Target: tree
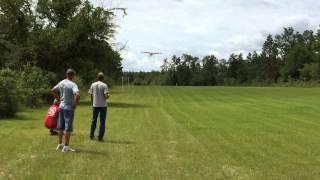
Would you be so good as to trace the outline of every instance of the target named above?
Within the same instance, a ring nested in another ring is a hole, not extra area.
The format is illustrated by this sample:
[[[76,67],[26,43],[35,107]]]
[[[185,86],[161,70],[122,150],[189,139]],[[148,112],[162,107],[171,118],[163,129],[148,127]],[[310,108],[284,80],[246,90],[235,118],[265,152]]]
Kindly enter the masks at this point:
[[[202,61],[203,67],[203,79],[205,84],[208,85],[216,85],[217,83],[218,67],[217,69],[218,59],[213,55],[209,55],[211,56],[205,56]]]
[[[303,68],[306,64],[310,64],[310,63],[314,62],[314,57],[313,55],[305,46],[301,45],[297,45],[289,51],[284,60],[285,62],[285,66],[283,70],[283,75],[285,79],[292,78],[290,79],[296,80],[300,79],[300,74],[299,70]]]
[[[122,68],[121,63],[122,59],[119,53],[113,49],[109,42],[114,35],[116,26],[113,20],[115,16],[113,12],[99,7],[95,7],[87,0],[84,1],[80,0],[38,0],[36,5],[35,10],[31,10],[31,1],[27,0],[4,0],[0,2],[0,62],[1,67],[5,65],[15,69],[19,69],[26,65],[35,65],[45,70],[56,73],[62,79],[65,69],[70,68],[74,68],[80,74],[85,74],[84,79],[86,83],[92,81],[95,77],[96,72],[101,71],[115,79],[121,75]]]
[[[216,76],[217,85],[224,85],[225,78],[227,77],[228,71],[228,64],[226,60],[224,59],[223,59],[219,61],[217,65],[217,78]]]
[[[301,80],[306,81],[315,80],[319,80],[319,63],[314,63],[310,64],[305,64],[303,68],[299,69],[300,76]]]
[[[273,39],[274,38],[270,35],[268,35],[267,39],[264,44],[263,46],[263,50],[261,55],[264,62],[264,70],[265,76],[264,74],[265,80],[272,82],[277,82],[278,79],[280,75],[280,68],[281,62],[279,58],[278,46]]]
[[[29,67],[20,72],[18,77],[19,81],[18,80],[18,85],[21,95],[22,98],[26,106],[32,107],[36,107],[42,104],[44,99],[45,100],[49,100],[49,98],[53,96],[51,96],[50,91],[54,84],[57,80],[55,74],[43,70],[38,67]],[[32,84],[32,86],[29,85]]]
[[[13,71],[9,69],[1,69],[0,72],[0,118],[5,117],[13,117],[17,111],[18,110],[17,95],[18,95],[17,90],[16,72]]]
[[[243,83],[247,81],[247,76],[248,78],[247,71],[247,65],[243,58],[243,55],[241,54],[237,55],[235,54],[231,54],[229,60],[229,77],[234,78],[239,83]]]
[[[22,64],[28,61],[32,61],[33,55],[31,50],[33,46],[29,44],[28,39],[30,35],[30,31],[32,30],[32,26],[34,22],[34,17],[31,8],[31,2],[28,0],[1,0],[0,3],[0,63],[1,67],[7,66],[17,68],[21,68]]]

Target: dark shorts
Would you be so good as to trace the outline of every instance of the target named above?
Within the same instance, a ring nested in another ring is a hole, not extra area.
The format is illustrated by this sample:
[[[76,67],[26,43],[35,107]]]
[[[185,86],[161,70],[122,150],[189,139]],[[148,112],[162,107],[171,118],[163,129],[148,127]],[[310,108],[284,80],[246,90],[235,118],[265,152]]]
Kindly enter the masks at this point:
[[[72,132],[73,130],[73,123],[74,115],[74,111],[72,110],[61,109],[59,113],[58,128],[58,129],[62,129],[66,131],[67,132]]]

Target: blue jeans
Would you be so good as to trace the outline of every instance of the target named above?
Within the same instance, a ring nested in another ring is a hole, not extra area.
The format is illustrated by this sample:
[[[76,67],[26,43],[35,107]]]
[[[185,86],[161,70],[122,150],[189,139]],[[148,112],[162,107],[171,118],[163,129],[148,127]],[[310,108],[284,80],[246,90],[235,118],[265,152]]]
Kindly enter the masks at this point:
[[[99,134],[98,136],[99,140],[102,140],[104,136],[105,132],[106,125],[107,109],[106,107],[93,107],[93,115],[92,119],[91,128],[90,137],[92,138],[94,137],[94,133],[96,128],[97,120],[100,113],[100,123]]]
[[[73,110],[61,109],[59,113],[58,125],[58,129],[65,130],[67,132],[72,132],[73,130],[73,126],[74,112]]]

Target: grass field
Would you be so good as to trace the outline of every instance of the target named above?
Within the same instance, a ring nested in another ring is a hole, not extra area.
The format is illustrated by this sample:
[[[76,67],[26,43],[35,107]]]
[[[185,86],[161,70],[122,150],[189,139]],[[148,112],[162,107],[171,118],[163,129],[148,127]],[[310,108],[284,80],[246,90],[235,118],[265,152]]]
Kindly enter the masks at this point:
[[[74,153],[63,153],[55,151],[57,143],[57,137],[51,137],[43,126],[43,119],[48,107],[32,110],[28,109],[18,114],[17,119],[5,120],[0,120],[0,179],[136,179],[184,179],[287,179],[320,179],[320,89],[280,88],[236,88],[214,87],[135,87],[126,89],[116,88],[112,90],[108,117],[106,142],[89,141],[89,129],[91,110],[89,102],[84,100],[77,110],[75,118],[75,129],[71,144],[78,151]]]

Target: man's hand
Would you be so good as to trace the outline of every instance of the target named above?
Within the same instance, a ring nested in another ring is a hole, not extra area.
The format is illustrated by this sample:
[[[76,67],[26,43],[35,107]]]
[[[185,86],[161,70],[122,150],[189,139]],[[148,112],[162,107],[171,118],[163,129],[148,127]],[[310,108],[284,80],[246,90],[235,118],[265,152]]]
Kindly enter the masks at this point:
[[[108,99],[110,98],[110,94],[108,93],[105,95],[107,100]]]
[[[58,99],[54,99],[54,100],[53,104],[58,105],[60,104],[60,101]]]

